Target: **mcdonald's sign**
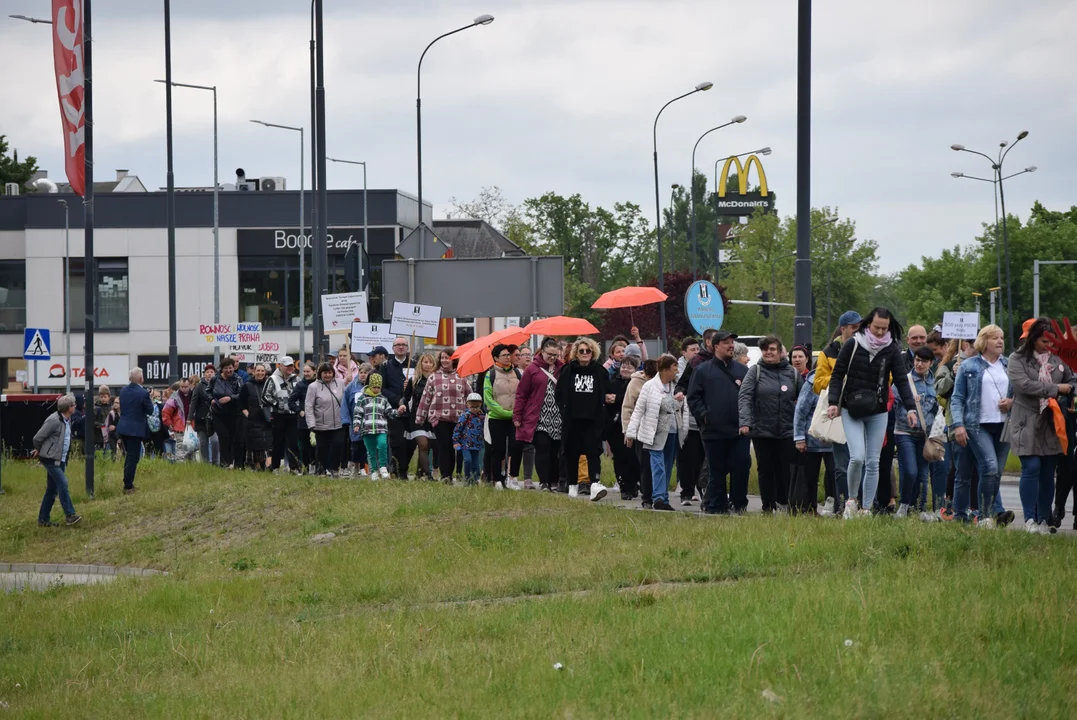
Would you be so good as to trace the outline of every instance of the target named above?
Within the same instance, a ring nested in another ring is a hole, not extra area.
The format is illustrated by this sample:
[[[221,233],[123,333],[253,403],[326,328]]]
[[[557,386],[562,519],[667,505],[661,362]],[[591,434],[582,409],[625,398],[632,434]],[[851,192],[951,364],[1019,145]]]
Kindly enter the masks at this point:
[[[737,157],[731,157],[726,160],[719,176],[716,201],[718,214],[728,216],[751,215],[758,207],[773,212],[775,198],[768,188],[766,176],[761,162],[756,155],[750,155],[743,164]],[[753,165],[756,167],[759,180],[759,192],[748,192],[748,175]],[[734,194],[727,191],[730,168],[736,166],[737,192]]]

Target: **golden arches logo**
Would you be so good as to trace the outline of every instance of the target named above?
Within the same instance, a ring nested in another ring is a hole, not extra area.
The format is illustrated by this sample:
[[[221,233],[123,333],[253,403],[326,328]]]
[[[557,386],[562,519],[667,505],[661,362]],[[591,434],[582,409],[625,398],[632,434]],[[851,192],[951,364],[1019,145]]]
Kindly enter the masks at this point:
[[[757,167],[760,187],[760,194],[764,197],[768,195],[768,189],[766,177],[762,164],[758,157],[754,154],[749,156],[743,165],[737,157],[731,157],[726,160],[719,178],[718,197],[725,197],[728,177],[731,166],[735,164],[740,196],[748,193],[748,174],[753,164]]]

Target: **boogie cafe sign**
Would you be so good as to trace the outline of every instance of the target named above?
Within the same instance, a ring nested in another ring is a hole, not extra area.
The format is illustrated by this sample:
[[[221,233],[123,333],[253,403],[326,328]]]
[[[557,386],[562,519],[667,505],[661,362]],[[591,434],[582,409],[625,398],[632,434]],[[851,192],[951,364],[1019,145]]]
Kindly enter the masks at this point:
[[[309,232],[300,233],[294,228],[237,229],[237,253],[242,256],[256,256],[294,254],[301,248],[309,250],[313,245],[313,233]],[[326,243],[328,255],[344,255],[352,245],[362,246],[364,235],[363,227],[329,228]],[[396,228],[370,227],[367,234],[371,254],[378,254],[379,250],[391,253],[395,246]]]

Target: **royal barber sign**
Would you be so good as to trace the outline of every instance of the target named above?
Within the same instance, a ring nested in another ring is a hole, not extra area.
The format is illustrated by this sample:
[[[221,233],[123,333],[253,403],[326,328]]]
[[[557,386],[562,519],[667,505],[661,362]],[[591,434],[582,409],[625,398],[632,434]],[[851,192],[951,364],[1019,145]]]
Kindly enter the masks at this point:
[[[83,60],[83,0],[52,0],[52,16],[54,65],[64,138],[66,175],[74,193],[83,197],[85,190],[85,81]]]

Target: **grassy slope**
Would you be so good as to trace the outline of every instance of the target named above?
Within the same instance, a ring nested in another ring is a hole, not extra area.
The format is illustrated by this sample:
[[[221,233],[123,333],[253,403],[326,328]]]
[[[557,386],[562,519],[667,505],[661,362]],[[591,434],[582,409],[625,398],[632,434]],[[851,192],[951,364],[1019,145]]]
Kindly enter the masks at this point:
[[[118,494],[118,467],[108,467],[94,503],[74,495],[85,522],[75,529],[38,530],[34,521],[44,479],[40,468],[6,465],[0,509],[0,561],[112,563],[166,569],[170,576],[0,598],[0,700],[29,716],[285,717],[348,716],[712,717],[719,708],[733,715],[818,716],[1072,716],[1077,705],[1076,548],[1070,539],[880,520],[851,523],[805,518],[717,519],[616,510],[558,497],[403,483],[353,483],[183,469],[147,462],[135,497]],[[338,532],[331,544],[313,545],[312,534]],[[775,703],[762,698],[766,689],[782,699]]]

